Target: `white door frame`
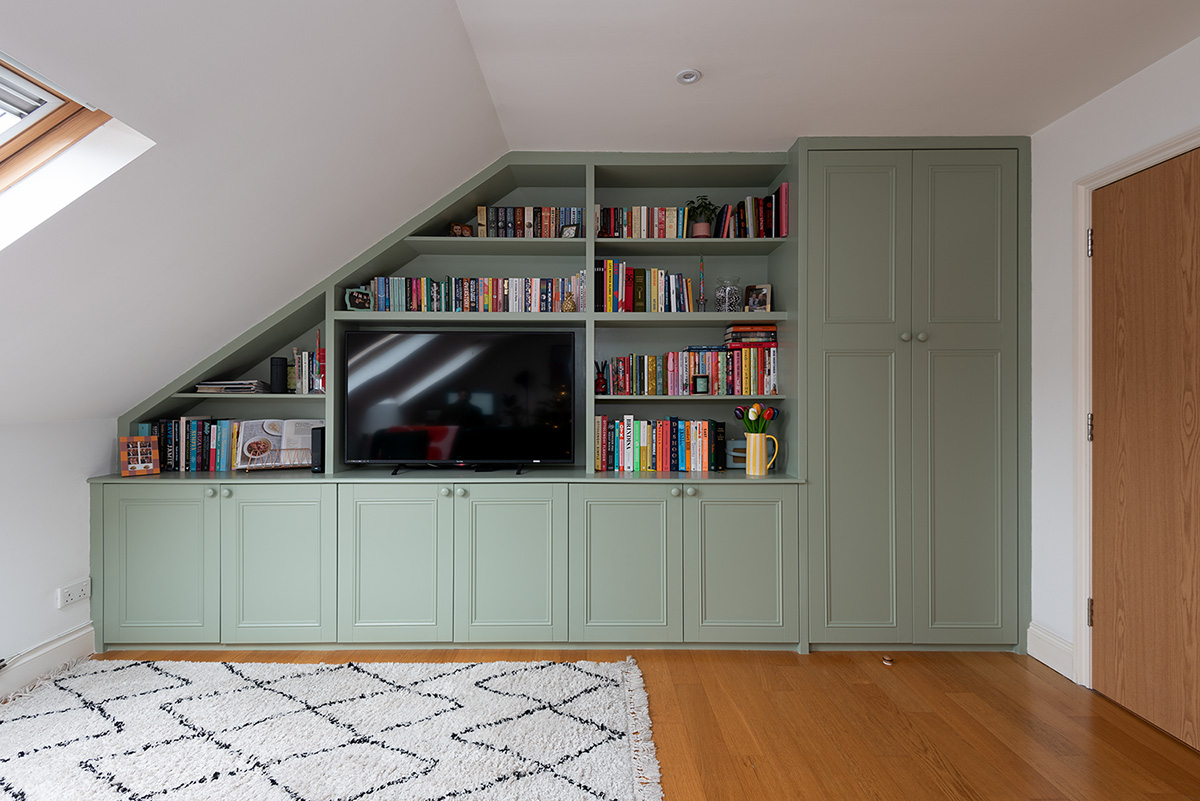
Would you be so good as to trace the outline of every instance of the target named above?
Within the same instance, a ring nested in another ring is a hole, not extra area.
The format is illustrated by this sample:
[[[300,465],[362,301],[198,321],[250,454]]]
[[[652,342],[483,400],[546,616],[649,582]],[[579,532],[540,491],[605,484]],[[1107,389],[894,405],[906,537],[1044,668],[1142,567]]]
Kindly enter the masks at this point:
[[[1087,605],[1092,593],[1092,470],[1091,447],[1086,438],[1086,418],[1091,409],[1092,355],[1091,349],[1092,321],[1090,260],[1087,254],[1087,234],[1092,222],[1091,193],[1096,189],[1194,149],[1200,146],[1200,129],[1195,129],[1076,181],[1074,187],[1074,271],[1076,332],[1075,337],[1075,417],[1077,421],[1075,440],[1075,583],[1076,591],[1073,653],[1075,682],[1086,687],[1092,688],[1092,632],[1087,623]]]

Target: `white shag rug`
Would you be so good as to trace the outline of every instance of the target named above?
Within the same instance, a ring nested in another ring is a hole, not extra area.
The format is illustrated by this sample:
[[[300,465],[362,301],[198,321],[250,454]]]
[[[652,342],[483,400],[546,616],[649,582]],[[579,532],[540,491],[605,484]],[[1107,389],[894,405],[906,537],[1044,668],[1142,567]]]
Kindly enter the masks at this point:
[[[302,665],[263,663],[85,661],[0,707],[0,798],[4,801],[72,801],[76,799],[271,801],[392,801],[402,799],[482,801],[595,801],[656,801],[662,797],[643,680],[635,661],[612,663],[509,662],[458,664],[355,663],[342,665]]]

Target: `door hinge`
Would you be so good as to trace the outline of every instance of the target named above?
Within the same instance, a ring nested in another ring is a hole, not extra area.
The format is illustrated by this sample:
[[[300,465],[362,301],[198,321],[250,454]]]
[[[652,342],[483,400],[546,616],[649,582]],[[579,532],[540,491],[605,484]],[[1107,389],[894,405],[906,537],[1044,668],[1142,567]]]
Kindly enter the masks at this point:
[[[1094,603],[1092,598],[1089,598],[1087,602],[1087,627],[1094,627]]]
[[[1093,413],[1088,413],[1086,420],[1086,438],[1088,442],[1092,442],[1094,439],[1094,417]]]
[[[1093,256],[1093,228],[1087,228],[1086,252],[1088,259]]]

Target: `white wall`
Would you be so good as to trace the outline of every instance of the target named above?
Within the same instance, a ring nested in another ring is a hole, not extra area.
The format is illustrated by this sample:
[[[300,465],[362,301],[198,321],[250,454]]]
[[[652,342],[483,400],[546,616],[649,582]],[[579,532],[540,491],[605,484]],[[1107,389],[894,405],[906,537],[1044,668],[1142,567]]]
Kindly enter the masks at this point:
[[[60,609],[56,608],[56,589],[89,576],[89,498],[87,477],[116,471],[115,420],[105,419],[0,426],[0,543],[0,657],[9,658],[90,621],[89,603],[80,601]],[[17,382],[13,391],[36,392],[36,387],[23,387]]]
[[[1075,418],[1076,319],[1074,309],[1074,184],[1083,178],[1200,127],[1200,40],[1196,40],[1035,134],[1032,138],[1032,548],[1032,613],[1034,625],[1070,644],[1074,636],[1075,595],[1074,566],[1075,509],[1074,436],[1083,423]]]

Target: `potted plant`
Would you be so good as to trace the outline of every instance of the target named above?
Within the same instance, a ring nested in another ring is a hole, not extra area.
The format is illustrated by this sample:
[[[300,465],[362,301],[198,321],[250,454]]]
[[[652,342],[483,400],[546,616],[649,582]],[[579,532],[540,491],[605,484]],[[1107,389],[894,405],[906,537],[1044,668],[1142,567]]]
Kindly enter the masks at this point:
[[[711,238],[711,225],[718,212],[718,207],[710,201],[706,194],[700,194],[693,200],[689,200],[686,205],[689,219],[692,224],[691,238]]]

